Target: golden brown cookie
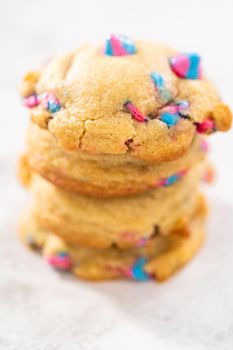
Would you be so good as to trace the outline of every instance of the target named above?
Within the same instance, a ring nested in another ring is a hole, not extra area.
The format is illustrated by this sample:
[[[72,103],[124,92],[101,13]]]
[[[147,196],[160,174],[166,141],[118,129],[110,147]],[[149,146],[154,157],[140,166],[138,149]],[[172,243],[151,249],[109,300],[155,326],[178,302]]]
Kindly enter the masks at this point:
[[[205,163],[201,163],[193,167],[184,178],[172,186],[161,188],[138,195],[129,197],[107,198],[93,198],[65,191],[53,185],[38,175],[33,173],[30,188],[33,198],[33,206],[36,217],[41,226],[51,231],[60,236],[66,241],[87,247],[104,248],[112,246],[113,243],[122,248],[140,245],[152,237],[159,227],[161,234],[167,234],[178,225],[179,226],[182,218],[186,223],[197,204],[198,196],[197,187],[206,167]]]
[[[140,160],[128,154],[120,155],[92,154],[82,151],[79,152],[67,151],[57,145],[55,138],[46,130],[42,130],[36,125],[31,124],[29,128],[27,140],[27,157],[30,168],[54,184],[67,190],[92,196],[105,197],[129,195],[135,194],[160,187],[172,185],[186,175],[190,167],[201,161],[206,156],[206,142],[204,138],[199,136],[194,139],[189,149],[183,156],[176,160],[168,162],[153,164]]]
[[[120,250],[115,247],[98,250],[80,247],[76,245],[66,243],[60,238],[50,231],[48,231],[41,227],[32,211],[27,211],[21,220],[19,230],[22,241],[31,248],[41,250],[42,254],[50,265],[61,271],[70,271],[78,277],[91,280],[102,280],[122,278],[133,279],[139,281],[144,281],[152,278],[158,281],[162,281],[168,278],[175,272],[189,261],[196,253],[203,242],[204,234],[204,227],[206,211],[206,205],[203,197],[199,197],[199,204],[188,225],[183,229],[189,232],[188,237],[177,231],[172,232],[167,236],[161,236],[159,233],[155,236],[143,247],[132,248],[127,250]]]
[[[181,54],[175,50],[162,45],[138,41],[131,42],[132,51],[128,52],[125,47],[129,47],[129,39],[123,37],[111,36],[104,49],[102,45],[98,47],[86,45],[70,53],[54,58],[43,68],[36,72],[31,72],[25,76],[22,91],[25,105],[31,109],[31,115],[33,122],[46,129],[55,137],[59,145],[65,149],[73,151],[81,150],[89,153],[118,155],[129,154],[146,161],[166,161],[176,159],[186,152],[190,146],[197,132],[208,133],[218,130],[224,131],[230,128],[232,116],[228,107],[222,103],[218,93],[211,83],[201,73],[201,61],[199,56],[194,54]],[[114,50],[107,50],[110,42]]]
[[[23,186],[27,187],[30,184],[32,171],[31,170],[29,163],[28,165],[28,160],[29,160],[27,155],[25,154],[20,156],[18,165],[17,170],[17,174],[18,178]]]

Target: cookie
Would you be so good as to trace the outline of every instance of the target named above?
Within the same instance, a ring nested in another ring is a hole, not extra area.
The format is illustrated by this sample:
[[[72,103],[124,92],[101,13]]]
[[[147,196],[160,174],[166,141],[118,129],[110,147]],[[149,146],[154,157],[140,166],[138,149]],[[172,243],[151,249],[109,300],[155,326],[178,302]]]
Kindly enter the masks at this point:
[[[176,50],[163,45],[131,40],[121,36],[112,36],[106,42],[98,47],[86,45],[70,53],[51,59],[47,65],[36,72],[30,72],[24,77],[22,92],[24,105],[29,108],[33,122],[46,129],[55,137],[60,147],[73,152],[79,150],[95,154],[128,155],[147,161],[161,162],[177,159],[188,150],[197,133],[204,133],[208,134],[218,130],[223,131],[230,129],[232,116],[230,110],[221,100],[217,91],[209,80],[203,75],[201,67],[201,58],[196,54],[182,54]]]
[[[132,246],[141,245],[153,236],[158,229],[164,235],[168,234],[170,230],[180,226],[182,222],[187,222],[195,207],[198,199],[198,193],[197,188],[201,177],[203,177],[206,166],[204,161],[194,167],[184,178],[172,186],[164,187],[138,195],[128,197],[108,198],[94,198],[72,193],[61,189],[55,186],[36,174],[32,174],[32,179],[30,184],[33,200],[33,206],[36,217],[41,226],[51,231],[60,236],[65,240],[72,243],[76,243],[81,246],[100,248],[110,247],[114,244],[123,249]]]
[[[90,280],[103,280],[124,278],[139,281],[145,281],[153,279],[159,282],[167,279],[190,260],[197,252],[202,244],[204,237],[204,229],[206,210],[205,199],[201,196],[196,210],[188,223],[186,228],[181,229],[189,232],[188,236],[176,231],[172,232],[167,236],[163,236],[158,234],[154,237],[143,247],[137,247],[126,250],[120,250],[115,247],[97,250],[90,248],[85,248],[75,245],[66,243],[52,232],[45,229],[39,224],[34,214],[30,210],[22,217],[19,230],[22,241],[29,247],[41,251],[47,263],[57,270],[62,271],[70,271],[77,277]]]
[[[135,158],[128,154],[121,155],[91,154],[83,151],[77,152],[67,151],[57,145],[55,138],[46,130],[42,130],[38,126],[31,124],[28,131],[27,141],[27,157],[30,168],[41,175],[49,181],[58,186],[70,191],[93,196],[106,197],[132,195],[165,186],[172,185],[184,177],[192,166],[204,159],[207,150],[206,142],[203,137],[197,136],[193,141],[189,149],[183,156],[176,160],[168,162],[153,164]]]

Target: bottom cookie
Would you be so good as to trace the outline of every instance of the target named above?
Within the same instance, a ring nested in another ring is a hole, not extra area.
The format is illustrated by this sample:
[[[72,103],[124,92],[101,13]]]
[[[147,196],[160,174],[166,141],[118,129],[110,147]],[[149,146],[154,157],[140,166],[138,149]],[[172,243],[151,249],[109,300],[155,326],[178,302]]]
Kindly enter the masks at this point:
[[[62,271],[70,271],[76,276],[84,279],[93,280],[105,280],[121,278],[125,278],[140,281],[144,281],[152,279],[159,281],[165,280],[184,265],[196,254],[203,242],[206,211],[205,201],[202,196],[199,205],[188,226],[185,230],[189,232],[189,236],[180,232],[174,232],[167,236],[162,236],[158,234],[148,242],[146,246],[139,248],[134,248],[122,251],[115,247],[100,250],[96,250],[92,248],[85,248],[66,244],[63,240],[52,233],[45,230],[39,226],[32,212],[28,211],[22,218],[20,224],[20,237],[26,245],[41,252],[44,257],[49,264],[56,269]]]

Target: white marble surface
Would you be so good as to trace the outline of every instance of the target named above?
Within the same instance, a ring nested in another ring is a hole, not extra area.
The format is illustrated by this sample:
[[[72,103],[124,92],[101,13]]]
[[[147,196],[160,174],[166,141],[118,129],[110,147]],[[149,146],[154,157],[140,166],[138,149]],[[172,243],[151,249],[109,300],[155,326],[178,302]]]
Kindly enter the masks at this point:
[[[166,0],[122,1],[31,1],[3,0],[0,4],[0,77],[1,124],[0,133],[0,188],[1,194],[0,217],[0,350],[58,350],[62,349],[77,350],[137,349],[176,350],[208,350],[212,349],[231,350],[233,346],[233,250],[233,202],[232,133],[214,136],[211,156],[219,171],[218,181],[208,192],[211,210],[206,244],[197,258],[186,268],[165,284],[122,282],[92,284],[77,281],[69,277],[55,273],[37,256],[25,250],[16,238],[16,220],[28,197],[15,181],[15,162],[18,154],[23,148],[23,137],[28,120],[26,113],[20,106],[16,89],[21,76],[26,69],[35,65],[47,56],[78,45],[83,41],[101,41],[109,31],[123,33],[138,37],[164,41],[186,50],[196,50],[203,53],[204,59],[212,78],[220,88],[226,101],[232,105],[233,78],[232,19],[233,1],[198,0],[194,1],[179,0],[175,2]]]

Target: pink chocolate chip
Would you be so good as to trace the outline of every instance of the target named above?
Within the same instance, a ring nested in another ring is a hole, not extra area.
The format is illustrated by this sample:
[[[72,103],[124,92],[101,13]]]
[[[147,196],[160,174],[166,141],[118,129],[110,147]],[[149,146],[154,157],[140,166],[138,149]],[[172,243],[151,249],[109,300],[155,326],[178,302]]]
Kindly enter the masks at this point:
[[[126,107],[130,113],[133,119],[137,120],[139,122],[146,122],[147,120],[147,118],[141,114],[139,110],[130,102],[129,102],[125,105]]]
[[[72,263],[69,257],[61,257],[54,255],[55,256],[51,256],[47,257],[47,259],[48,263],[52,266],[60,269],[67,270],[71,268],[72,264]]]
[[[40,102],[37,95],[35,94],[32,95],[27,97],[25,97],[23,102],[26,107],[29,108],[33,108],[38,106]]]
[[[197,132],[200,133],[204,133],[209,132],[213,130],[215,126],[213,120],[209,119],[207,119],[202,122],[203,123],[198,123],[197,126]]]

